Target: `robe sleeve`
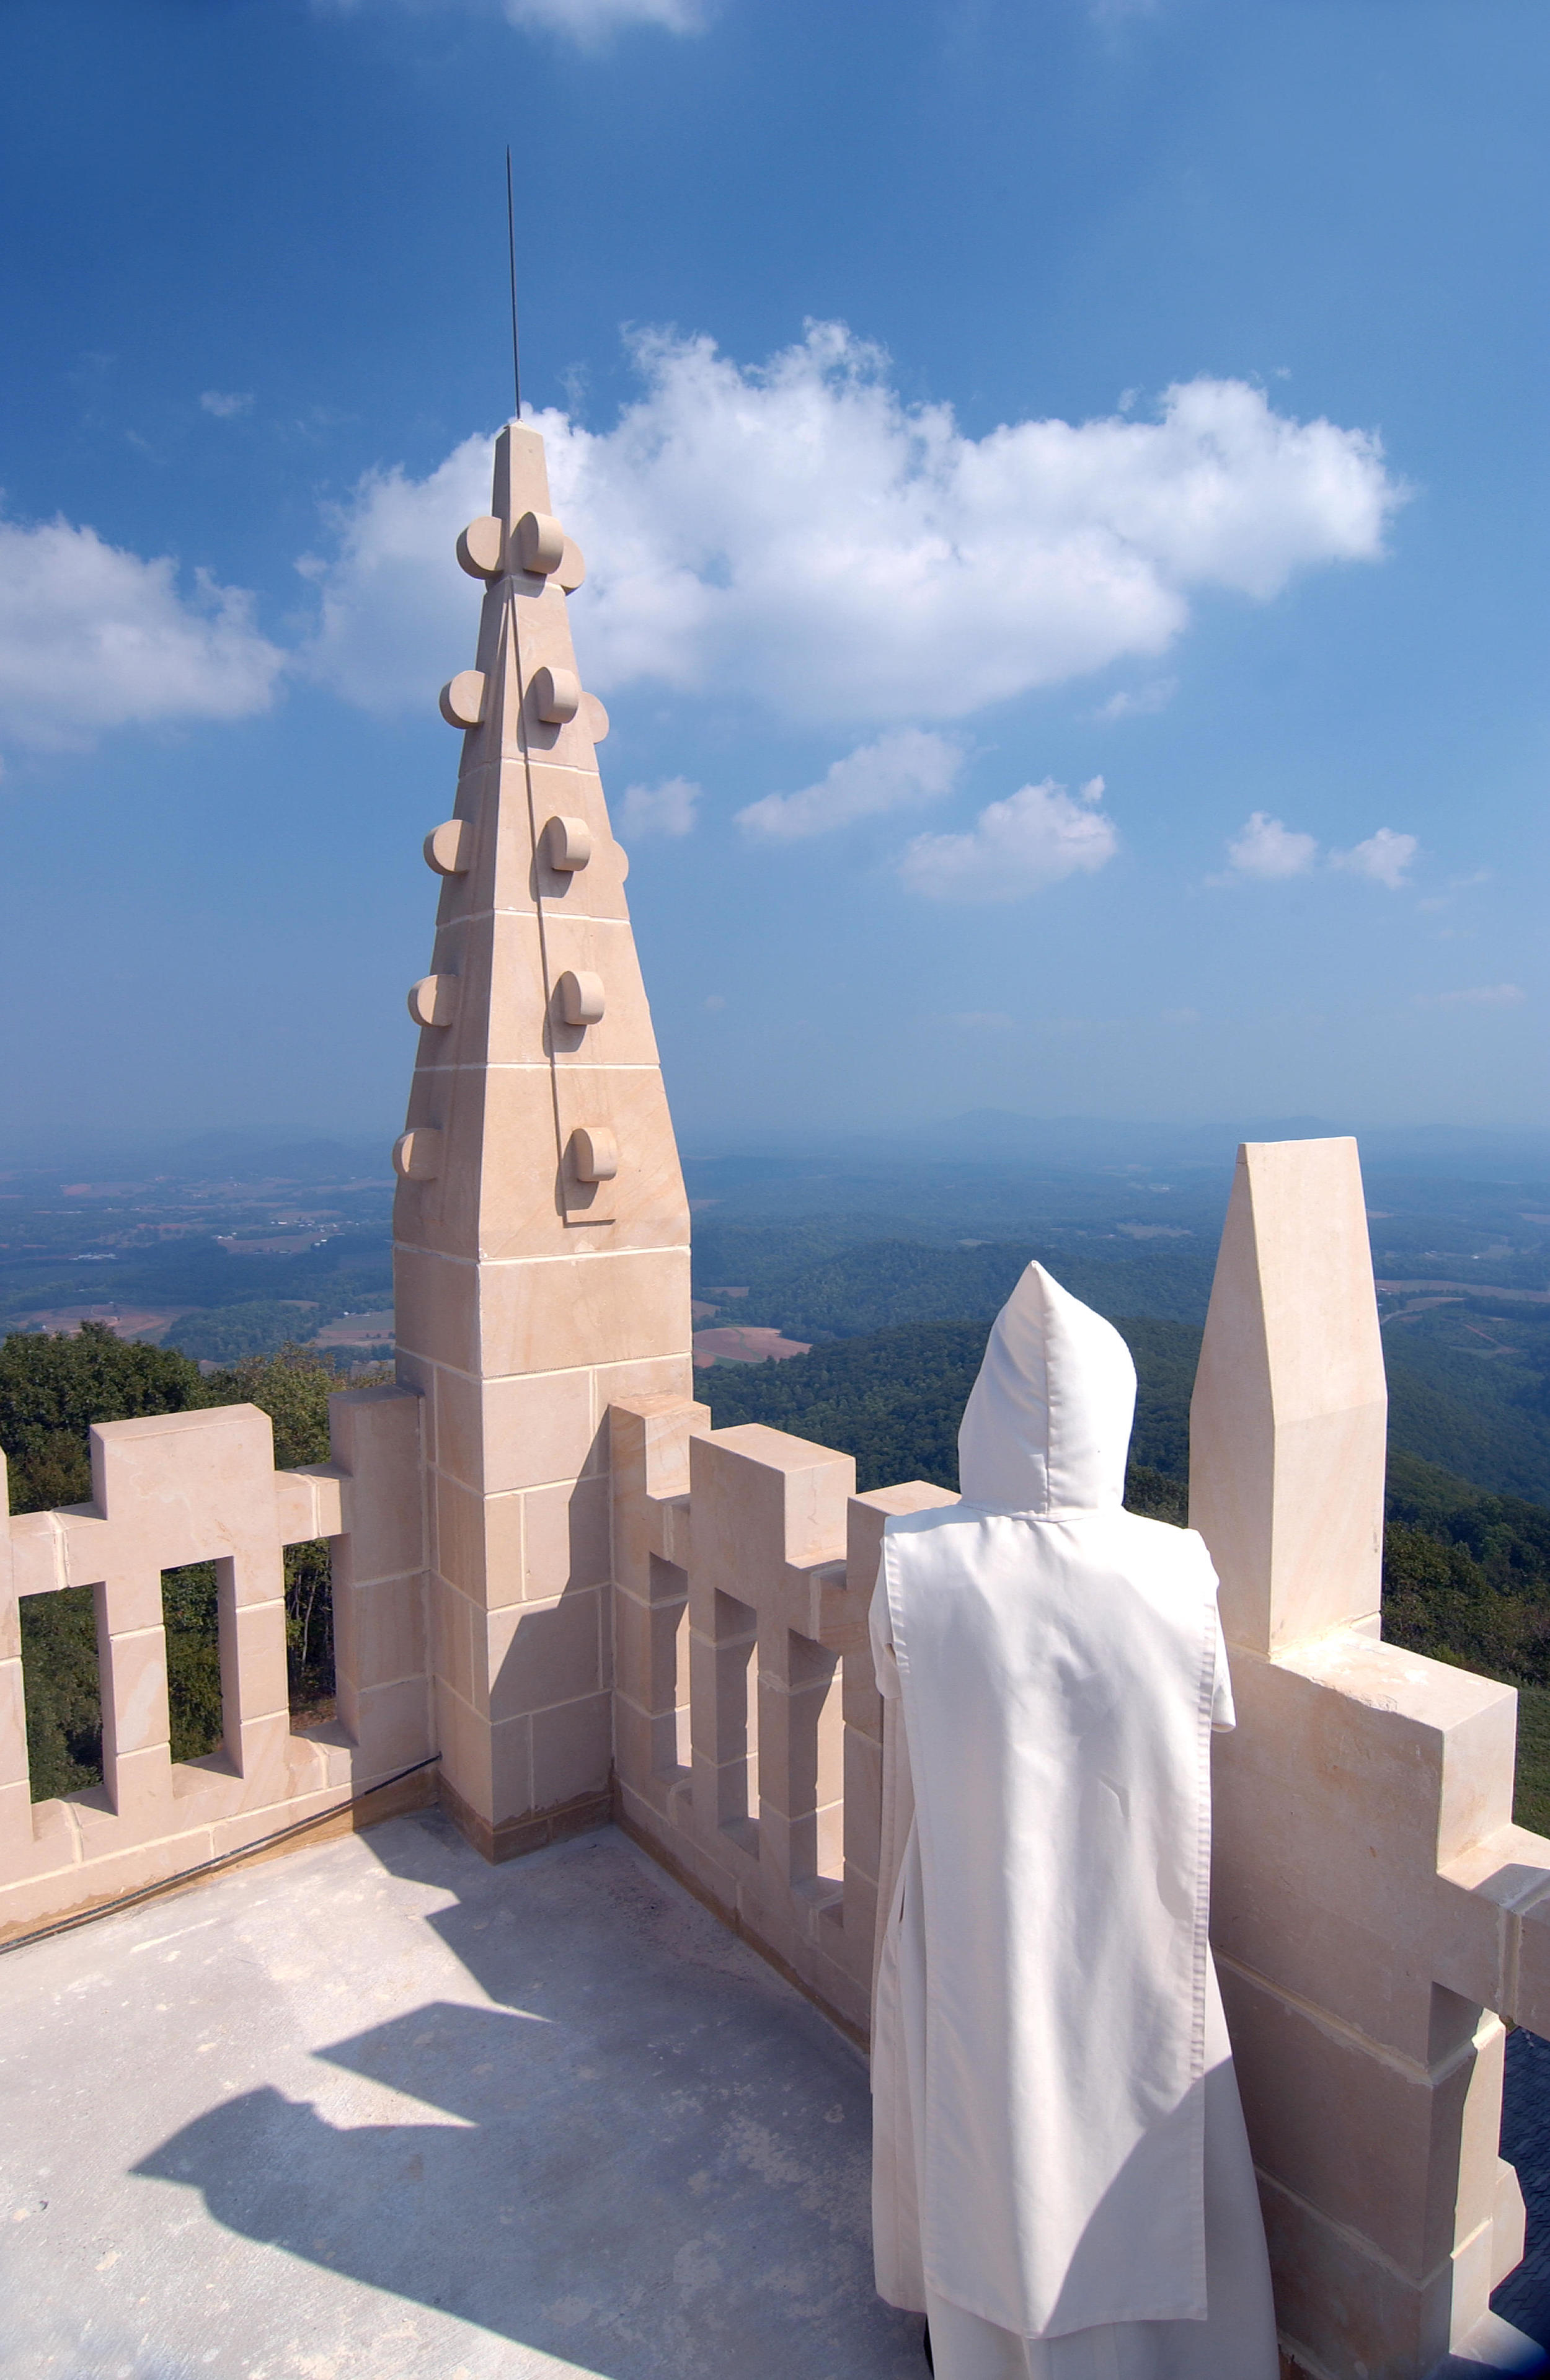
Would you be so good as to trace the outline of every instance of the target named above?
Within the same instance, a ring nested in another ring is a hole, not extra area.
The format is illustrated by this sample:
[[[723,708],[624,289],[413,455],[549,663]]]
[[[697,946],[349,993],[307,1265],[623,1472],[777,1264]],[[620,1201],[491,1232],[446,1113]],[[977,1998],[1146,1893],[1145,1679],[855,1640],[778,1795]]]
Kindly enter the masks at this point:
[[[885,1700],[895,1702],[900,1699],[902,1691],[895,1651],[892,1644],[890,1616],[887,1593],[886,1564],[881,1560],[869,1609],[869,1630],[877,1688]]]
[[[914,1790],[904,1730],[902,1683],[892,1639],[885,1563],[882,1560],[869,1610],[869,1631],[876,1682],[881,1699],[881,1803],[878,1872],[878,1888],[873,1958],[873,2041],[878,2038],[878,1994],[880,1968],[904,1852],[914,1823]],[[918,2243],[914,2252],[918,2265]]]
[[[1212,1718],[1212,1732],[1232,1731],[1237,1725],[1226,1643],[1218,1612],[1216,1621],[1217,1645]]]

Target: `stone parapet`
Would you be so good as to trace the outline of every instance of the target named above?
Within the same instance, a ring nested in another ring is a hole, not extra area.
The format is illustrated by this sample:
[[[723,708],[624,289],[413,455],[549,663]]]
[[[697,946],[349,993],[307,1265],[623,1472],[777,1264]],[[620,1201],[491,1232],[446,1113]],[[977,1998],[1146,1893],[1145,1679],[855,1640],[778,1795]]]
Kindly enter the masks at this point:
[[[660,1395],[617,1402],[611,1411],[615,1557],[615,1796],[620,1821],[858,2040],[867,2034],[876,1927],[882,1777],[881,1705],[873,1680],[866,1621],[886,1512],[938,1500],[940,1491],[923,1486],[858,1499],[852,1459],[758,1425],[713,1432],[706,1407]]]
[[[1268,2228],[1283,2346],[1314,2380],[1423,2380],[1486,2315],[1491,2289],[1522,2256],[1523,2206],[1514,2173],[1498,2159],[1504,2019],[1549,2026],[1550,1843],[1511,1825],[1517,1698],[1514,1690],[1379,1641],[1386,1390],[1356,1144],[1332,1140],[1248,1146],[1241,1153],[1210,1306],[1192,1414],[1191,1514],[1217,1566],[1240,1724],[1216,1743],[1212,1934]]]
[[[256,1406],[241,1405],[99,1425],[91,1432],[93,1500],[83,1506],[12,1517],[0,1527],[0,1938],[164,1881],[304,1824],[331,1817],[434,1757],[424,1640],[424,1565],[418,1399],[394,1388],[345,1393],[331,1399],[334,1463],[287,1473],[274,1470],[271,1422]],[[93,1589],[103,1694],[103,1787],[67,1799],[32,1803],[29,1778],[19,1598],[79,1585]],[[216,1564],[224,1735],[220,1751],[186,1764],[172,1760],[161,1573],[205,1560]],[[287,1705],[283,1548],[319,1536],[330,1540],[335,1613],[338,1722],[296,1733]]]
[[[1381,1643],[1377,1632],[1386,1396],[1354,1143],[1287,1143],[1243,1151],[1213,1299],[1194,1403],[1192,1510],[1218,1566],[1240,1722],[1216,1747],[1213,1935],[1271,2242],[1283,2343],[1294,2368],[1316,2380],[1422,2380],[1485,2318],[1490,2290],[1523,2253],[1522,2196],[1498,2153],[1504,2019],[1550,2031],[1550,1843],[1511,1825],[1516,1695],[1511,1689]],[[899,1808],[866,1627],[886,1515],[952,1500],[921,1482],[858,1497],[846,1457],[758,1426],[713,1431],[706,1408],[672,1393],[615,1400],[609,1417],[615,1561],[615,1808],[627,1828],[858,2039],[866,2036],[880,1876],[891,1872],[910,1814]]]

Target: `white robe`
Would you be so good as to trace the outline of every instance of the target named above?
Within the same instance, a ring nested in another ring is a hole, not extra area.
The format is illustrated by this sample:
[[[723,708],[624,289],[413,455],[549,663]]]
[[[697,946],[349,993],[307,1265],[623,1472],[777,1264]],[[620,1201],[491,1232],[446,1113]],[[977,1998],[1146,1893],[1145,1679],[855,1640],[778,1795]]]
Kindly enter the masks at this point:
[[[1135,1378],[1120,1336],[1031,1266],[997,1324],[961,1432],[962,1504],[889,1521],[872,1621],[878,1684],[886,1698],[883,1879],[887,1895],[874,2014],[874,2216],[878,2287],[890,2302],[928,2313],[938,2380],[1275,2380],[1278,2369],[1263,2228],[1206,1936],[1210,1727],[1233,1723],[1209,1561],[1200,1539],[1120,1509]]]

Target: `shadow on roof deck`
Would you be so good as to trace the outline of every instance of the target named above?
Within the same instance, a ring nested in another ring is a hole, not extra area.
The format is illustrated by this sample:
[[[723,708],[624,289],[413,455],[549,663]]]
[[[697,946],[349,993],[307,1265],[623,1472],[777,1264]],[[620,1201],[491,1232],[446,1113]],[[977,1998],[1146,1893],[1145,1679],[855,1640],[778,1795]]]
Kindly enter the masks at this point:
[[[813,2010],[617,1832],[593,1834],[503,1867],[489,1867],[431,1813],[223,1878],[0,1961],[0,2101],[10,2220],[0,2234],[0,2358],[6,2372],[139,2380],[478,2380],[579,2372],[618,2380],[919,2378],[919,2325],[876,2301],[869,2269],[869,2100],[864,2061]]]

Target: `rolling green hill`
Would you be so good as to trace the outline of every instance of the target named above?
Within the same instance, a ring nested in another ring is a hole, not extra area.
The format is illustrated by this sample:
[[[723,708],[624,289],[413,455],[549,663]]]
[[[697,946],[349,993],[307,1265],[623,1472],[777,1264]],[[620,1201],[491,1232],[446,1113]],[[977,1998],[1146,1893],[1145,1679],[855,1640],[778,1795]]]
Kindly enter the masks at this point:
[[[862,1491],[910,1477],[957,1487],[957,1424],[982,1357],[988,1328],[987,1321],[917,1322],[817,1347],[809,1354],[777,1364],[719,1364],[696,1375],[696,1394],[710,1403],[718,1428],[741,1421],[759,1421],[855,1455]],[[1132,1463],[1182,1483],[1187,1474],[1187,1412],[1201,1333],[1189,1326],[1147,1318],[1119,1322],[1136,1360],[1140,1383]]]
[[[1390,1390],[1390,1445],[1497,1493],[1550,1504],[1550,1312],[1541,1308],[1510,1307],[1476,1294],[1392,1321],[1384,1332]]]
[[[815,1225],[773,1228],[721,1226],[695,1232],[696,1293],[714,1300],[718,1288],[735,1284],[748,1293],[735,1304],[737,1321],[778,1326],[792,1337],[811,1342],[861,1335],[915,1322],[993,1318],[1030,1260],[1040,1259],[1075,1294],[1107,1314],[1139,1314],[1186,1322],[1203,1322],[1209,1293],[1215,1247],[1105,1236],[1088,1247],[1073,1238],[942,1245],[910,1238],[842,1238],[836,1226]]]
[[[1385,1633],[1392,1641],[1517,1685],[1521,1696],[1517,1812],[1520,1822],[1550,1833],[1550,1511],[1543,1503],[1483,1487],[1431,1461],[1404,1441],[1419,1413],[1424,1444],[1472,1444],[1498,1468],[1515,1468],[1519,1455],[1503,1456],[1503,1441],[1532,1449],[1532,1434],[1515,1440],[1511,1425],[1520,1410],[1508,1395],[1493,1427],[1463,1393],[1476,1376],[1467,1370],[1458,1387],[1446,1385],[1453,1350],[1444,1343],[1431,1373],[1411,1364],[1411,1351],[1390,1362],[1393,1394],[1384,1570]],[[696,1392],[710,1405],[717,1427],[755,1420],[854,1454],[861,1490],[916,1477],[956,1488],[956,1427],[985,1345],[987,1322],[922,1322],[834,1342],[781,1364],[717,1365],[698,1374]],[[1197,1327],[1162,1318],[1115,1317],[1137,1363],[1138,1400],[1126,1499],[1132,1509],[1179,1524],[1187,1517],[1188,1406],[1202,1334]]]
[[[947,1245],[918,1240],[847,1237],[844,1225],[818,1222],[792,1226],[720,1225],[695,1234],[696,1293],[721,1306],[726,1320],[774,1327],[814,1346],[807,1374],[820,1398],[862,1377],[839,1360],[842,1347],[925,1325],[979,1327],[978,1345],[1024,1266],[1036,1257],[1071,1292],[1121,1325],[1138,1355],[1145,1329],[1141,1420],[1166,1434],[1169,1461],[1151,1451],[1137,1458],[1182,1475],[1187,1455],[1183,1419],[1209,1293],[1214,1248],[1173,1240],[1128,1242],[1113,1235]],[[1393,1445],[1491,1491],[1550,1503],[1550,1308],[1492,1300],[1488,1293],[1472,1292],[1396,1315],[1386,1329]],[[885,1359],[857,1356],[870,1381],[869,1408],[875,1414],[925,1361],[928,1343],[900,1341]],[[769,1386],[751,1392],[781,1401],[795,1390]]]

